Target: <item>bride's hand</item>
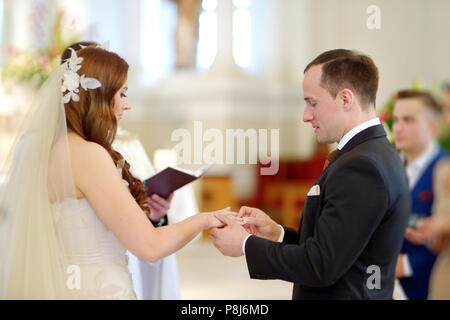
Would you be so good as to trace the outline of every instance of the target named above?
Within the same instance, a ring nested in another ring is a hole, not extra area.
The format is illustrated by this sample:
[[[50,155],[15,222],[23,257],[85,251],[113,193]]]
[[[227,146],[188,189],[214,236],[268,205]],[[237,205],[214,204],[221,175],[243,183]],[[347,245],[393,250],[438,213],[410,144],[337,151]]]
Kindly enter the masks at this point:
[[[202,213],[205,217],[206,222],[204,226],[204,229],[218,228],[223,227],[225,226],[223,222],[216,218],[215,214],[218,213],[223,214],[229,216],[236,217],[234,218],[239,219],[241,218],[237,218],[237,213],[230,210],[230,207],[227,207],[227,208],[215,211],[210,212]]]

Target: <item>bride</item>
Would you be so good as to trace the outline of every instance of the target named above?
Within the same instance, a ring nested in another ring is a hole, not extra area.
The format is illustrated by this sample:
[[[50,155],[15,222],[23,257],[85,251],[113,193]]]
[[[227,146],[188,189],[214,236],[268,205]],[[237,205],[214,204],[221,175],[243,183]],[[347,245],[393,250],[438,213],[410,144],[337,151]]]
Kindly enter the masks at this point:
[[[0,299],[135,299],[131,277],[127,268],[126,249],[144,261],[154,261],[171,254],[183,247],[203,229],[224,226],[212,213],[201,213],[173,225],[155,228],[146,216],[150,213],[142,183],[130,173],[129,165],[118,152],[110,147],[116,135],[117,121],[129,107],[127,96],[127,81],[128,63],[116,54],[98,47],[89,46],[76,52],[43,84],[19,133],[19,138],[9,162],[6,188],[0,195]]]

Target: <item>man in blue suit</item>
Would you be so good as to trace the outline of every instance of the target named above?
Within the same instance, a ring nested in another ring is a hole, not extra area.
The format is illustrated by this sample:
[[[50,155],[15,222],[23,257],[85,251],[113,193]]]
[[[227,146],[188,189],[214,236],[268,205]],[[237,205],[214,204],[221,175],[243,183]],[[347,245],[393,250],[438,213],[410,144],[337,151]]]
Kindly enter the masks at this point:
[[[396,275],[399,279],[407,298],[413,300],[426,300],[428,293],[429,279],[436,256],[429,248],[418,243],[415,238],[414,221],[417,217],[430,216],[433,202],[433,169],[436,164],[444,155],[444,151],[438,144],[436,140],[437,128],[437,121],[440,111],[439,105],[431,95],[425,92],[409,90],[399,91],[394,111],[393,133],[397,149],[402,152],[401,156],[404,162],[409,182],[412,203],[410,223],[405,233],[405,239],[397,262]]]

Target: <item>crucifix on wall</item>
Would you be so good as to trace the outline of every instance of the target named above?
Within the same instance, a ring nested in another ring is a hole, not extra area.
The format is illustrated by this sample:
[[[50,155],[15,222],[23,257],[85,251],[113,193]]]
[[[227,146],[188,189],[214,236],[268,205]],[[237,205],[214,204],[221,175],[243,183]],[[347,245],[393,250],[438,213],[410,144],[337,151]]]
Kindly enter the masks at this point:
[[[201,10],[201,0],[171,0],[176,2],[178,15],[175,38],[176,40],[176,56],[175,67],[178,69],[182,69],[195,68],[197,51],[197,45],[199,30],[199,18]]]

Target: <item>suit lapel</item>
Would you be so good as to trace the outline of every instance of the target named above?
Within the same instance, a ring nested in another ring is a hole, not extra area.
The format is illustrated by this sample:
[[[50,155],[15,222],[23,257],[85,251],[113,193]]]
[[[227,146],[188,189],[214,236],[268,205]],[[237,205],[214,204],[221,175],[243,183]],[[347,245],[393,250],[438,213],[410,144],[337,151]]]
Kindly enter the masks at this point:
[[[376,125],[371,127],[370,127],[362,131],[357,134],[352,138],[345,145],[341,151],[347,152],[348,151],[360,144],[368,140],[382,137],[386,137],[386,133],[382,125]]]
[[[368,140],[377,138],[386,137],[386,133],[382,125],[375,125],[364,130],[360,132],[350,139],[340,151],[329,164],[328,167],[332,163],[338,160],[341,156],[355,147],[360,144]]]
[[[338,160],[341,156],[355,147],[360,144],[368,140],[377,138],[386,137],[386,133],[382,125],[375,125],[364,130],[360,132],[348,141],[339,153],[337,154],[323,171],[314,184],[320,184],[320,182],[323,178],[324,173],[331,167],[331,164]],[[303,211],[300,221],[297,236],[297,241],[299,241],[304,217],[306,213]]]

